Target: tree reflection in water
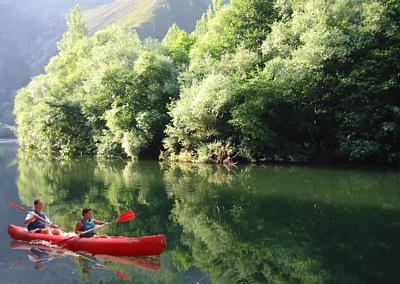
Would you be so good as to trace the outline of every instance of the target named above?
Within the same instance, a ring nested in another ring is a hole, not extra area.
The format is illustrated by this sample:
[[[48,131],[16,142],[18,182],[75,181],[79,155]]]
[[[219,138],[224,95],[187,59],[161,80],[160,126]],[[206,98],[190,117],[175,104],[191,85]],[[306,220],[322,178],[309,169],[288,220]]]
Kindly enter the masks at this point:
[[[286,282],[313,283],[338,282],[354,283],[377,282],[393,282],[400,277],[400,245],[397,237],[400,231],[400,197],[397,191],[400,184],[400,176],[396,173],[356,169],[337,169],[264,165],[244,165],[228,169],[223,166],[202,164],[162,163],[146,161],[102,160],[91,158],[65,160],[34,158],[19,154],[18,158],[19,172],[18,186],[21,198],[25,204],[30,204],[35,197],[39,197],[48,204],[46,213],[58,224],[72,224],[79,216],[79,212],[84,205],[90,205],[102,219],[111,220],[121,212],[131,209],[138,215],[135,220],[126,224],[113,225],[103,231],[109,235],[139,236],[157,234],[166,234],[168,248],[160,257],[163,263],[163,282],[180,283],[197,267],[204,273],[198,277],[204,277],[213,283],[228,283],[249,282],[253,283]]]

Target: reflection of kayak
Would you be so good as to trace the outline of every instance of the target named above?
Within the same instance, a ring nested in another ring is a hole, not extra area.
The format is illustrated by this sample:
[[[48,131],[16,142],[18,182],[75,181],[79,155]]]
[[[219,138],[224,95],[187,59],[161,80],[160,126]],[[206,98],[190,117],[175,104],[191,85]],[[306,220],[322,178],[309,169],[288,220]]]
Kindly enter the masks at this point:
[[[87,238],[71,237],[71,235],[52,235],[28,232],[25,228],[13,225],[8,225],[8,233],[12,239],[24,241],[28,242],[38,240],[50,242],[66,248],[72,251],[79,252],[85,252],[97,255],[98,254],[129,256],[144,256],[157,255],[162,253],[166,246],[166,240],[163,235],[153,236],[147,236],[136,238],[123,237],[121,236],[106,238]]]
[[[94,268],[99,268],[109,270],[113,272],[117,276],[121,278],[126,280],[130,278],[128,274],[109,268],[97,262],[98,260],[93,256],[89,256],[73,252],[67,249],[56,246],[55,247],[51,247],[43,243],[31,244],[27,242],[13,240],[10,244],[11,249],[17,249],[28,250],[28,255],[29,261],[35,262],[35,268],[41,270],[44,268],[43,263],[50,260],[67,256],[71,256],[77,259],[85,271],[90,272]],[[17,260],[15,261],[10,261],[9,264],[14,264],[20,262],[24,262],[24,260]],[[43,258],[44,255],[48,258]],[[35,251],[40,253],[34,253]],[[117,258],[119,257],[115,256]]]
[[[117,262],[125,264],[133,264],[139,267],[145,268],[151,270],[159,270],[161,266],[161,263],[159,259],[153,257],[133,256],[120,256],[110,255],[98,254],[94,257],[103,261],[108,261]]]
[[[22,249],[28,251],[28,260],[32,262],[46,262],[52,260],[56,258],[63,257],[71,253],[75,253],[70,251],[56,246],[56,247],[52,248],[48,246],[41,244],[30,244],[26,242],[18,241],[14,240],[10,242],[10,248],[15,249]],[[8,263],[12,264],[20,262],[25,262],[25,260],[15,260]]]
[[[135,256],[121,256],[111,255],[99,254],[94,256],[95,258],[104,261],[109,261],[114,262],[131,265],[131,264],[148,269],[153,270],[159,270],[161,266],[161,263],[159,259],[153,257]],[[54,257],[65,256],[65,255],[74,254],[73,252],[57,246],[51,247],[39,243],[35,244],[28,243],[28,242],[13,240],[9,244],[12,249],[29,250],[33,249],[38,249],[45,252]]]
[[[14,249],[29,250],[32,248],[40,250],[47,253],[48,254],[54,256],[63,256],[67,254],[69,252],[65,249],[57,246],[52,247],[42,244],[39,243],[35,244],[31,244],[27,242],[21,241],[12,240],[9,245],[10,245],[10,248]]]

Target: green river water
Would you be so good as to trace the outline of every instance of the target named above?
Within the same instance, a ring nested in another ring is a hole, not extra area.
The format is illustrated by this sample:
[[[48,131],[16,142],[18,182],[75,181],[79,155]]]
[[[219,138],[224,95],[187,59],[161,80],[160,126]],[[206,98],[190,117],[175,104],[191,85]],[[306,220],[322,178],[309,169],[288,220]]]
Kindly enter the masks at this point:
[[[156,161],[105,160],[92,157],[83,157],[65,160],[41,158],[18,151],[17,143],[2,141],[0,145],[0,209],[3,217],[1,222],[0,267],[4,283],[109,283],[343,283],[398,283],[400,276],[400,171],[365,168],[338,168],[278,165],[239,165],[229,168],[222,166],[161,163]],[[27,250],[12,249],[6,229],[9,223],[21,225],[26,213],[7,205],[10,201],[29,209],[36,198],[42,199],[45,214],[67,231],[72,230],[82,208],[89,205],[93,210],[92,217],[99,220],[112,221],[121,213],[131,209],[137,214],[135,219],[125,223],[114,223],[97,231],[111,235],[138,236],[164,234],[167,239],[167,248],[160,256],[140,260],[156,263],[154,268],[102,259],[96,259],[103,267],[84,273],[76,256],[57,257],[44,263],[44,270],[37,270],[27,256]],[[121,272],[130,276],[130,280],[124,280],[115,272]]]

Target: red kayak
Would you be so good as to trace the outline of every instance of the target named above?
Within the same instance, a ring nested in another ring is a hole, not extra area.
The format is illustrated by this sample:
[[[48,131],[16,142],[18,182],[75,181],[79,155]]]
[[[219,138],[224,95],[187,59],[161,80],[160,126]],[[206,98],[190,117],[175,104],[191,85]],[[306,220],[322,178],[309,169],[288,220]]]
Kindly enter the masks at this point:
[[[147,236],[136,238],[132,238],[120,236],[112,236],[109,238],[79,238],[73,234],[57,235],[53,235],[37,233],[29,233],[26,228],[13,225],[8,225],[8,233],[12,239],[29,242],[32,241],[45,241],[68,249],[75,252],[84,252],[96,255],[99,254],[129,256],[147,256],[158,255],[162,253],[166,247],[166,239],[164,235],[151,236]]]

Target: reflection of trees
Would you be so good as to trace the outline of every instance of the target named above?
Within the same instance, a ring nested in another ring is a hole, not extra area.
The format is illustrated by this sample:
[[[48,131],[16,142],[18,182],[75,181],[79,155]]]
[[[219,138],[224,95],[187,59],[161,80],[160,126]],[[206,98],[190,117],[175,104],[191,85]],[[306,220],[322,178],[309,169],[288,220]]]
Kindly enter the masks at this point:
[[[81,215],[82,208],[89,205],[93,210],[93,217],[100,220],[112,221],[120,214],[130,209],[134,210],[138,217],[133,221],[107,227],[101,230],[109,234],[138,236],[164,233],[168,222],[168,215],[161,212],[160,208],[170,207],[171,203],[165,196],[161,182],[160,171],[156,163],[141,163],[139,167],[136,163],[120,160],[100,160],[89,157],[65,160],[33,155],[19,150],[18,156],[19,172],[18,185],[21,201],[30,206],[34,199],[41,198],[45,204],[44,209],[54,223],[62,225],[65,230],[72,230],[76,221]]]
[[[173,168],[165,174],[166,185],[171,195],[175,193],[176,203],[172,213],[173,220],[183,226],[184,232],[182,241],[190,250],[190,256],[182,265],[188,267],[193,264],[210,273],[213,280],[219,283],[223,282],[228,283],[242,281],[258,282],[262,283],[274,280],[292,280],[300,279],[291,273],[293,260],[297,258],[298,253],[305,254],[303,247],[284,245],[288,242],[294,242],[292,238],[287,238],[282,242],[275,244],[276,240],[281,238],[277,234],[288,233],[289,229],[285,229],[269,231],[270,222],[265,213],[264,201],[255,197],[249,199],[246,189],[241,182],[241,172],[237,175],[231,175],[225,180],[218,170],[214,171],[213,175],[219,175],[219,180],[209,175],[205,169],[199,170],[196,165],[190,175],[182,175],[182,171],[191,171],[186,168]],[[294,262],[301,262],[296,269],[296,273],[301,274],[305,277],[319,277],[311,271],[320,266],[316,260],[305,260],[299,259]],[[244,177],[250,173],[245,169],[243,173]],[[205,164],[200,167],[207,167]],[[203,173],[207,173],[204,177]]]
[[[255,283],[296,282],[305,283],[344,282],[393,281],[398,278],[399,261],[387,262],[400,251],[400,246],[393,236],[398,234],[400,226],[392,209],[400,211],[398,200],[391,199],[394,195],[386,196],[382,186],[394,189],[400,178],[395,176],[389,181],[379,179],[380,173],[371,174],[360,171],[336,171],[320,169],[275,167],[239,167],[236,172],[225,179],[214,166],[208,165],[195,166],[174,164],[166,168],[164,179],[169,196],[176,199],[175,207],[172,211],[172,219],[183,228],[182,245],[176,251],[175,263],[187,269],[194,266],[208,272],[215,283],[224,283],[246,282]],[[218,182],[214,182],[217,175],[219,176]]]
[[[18,152],[19,177],[17,182],[22,202],[31,206],[34,199],[41,198],[45,203],[45,211],[54,222],[61,225],[67,230],[71,229],[83,206],[91,206],[96,219],[113,220],[121,213],[132,208],[138,217],[132,221],[108,226],[100,231],[112,235],[124,235],[135,236],[157,234],[166,234],[168,242],[168,250],[162,255],[164,267],[168,267],[172,279],[187,272],[196,267],[209,274],[214,283],[250,282],[255,283],[282,282],[308,282],[312,283],[331,282],[363,283],[368,282],[392,282],[399,277],[400,261],[392,256],[400,254],[400,246],[398,242],[400,202],[397,192],[400,176],[396,173],[319,169],[297,167],[259,166],[251,165],[228,169],[222,166],[164,163],[149,161],[100,160],[89,157],[66,160],[38,157]]]

